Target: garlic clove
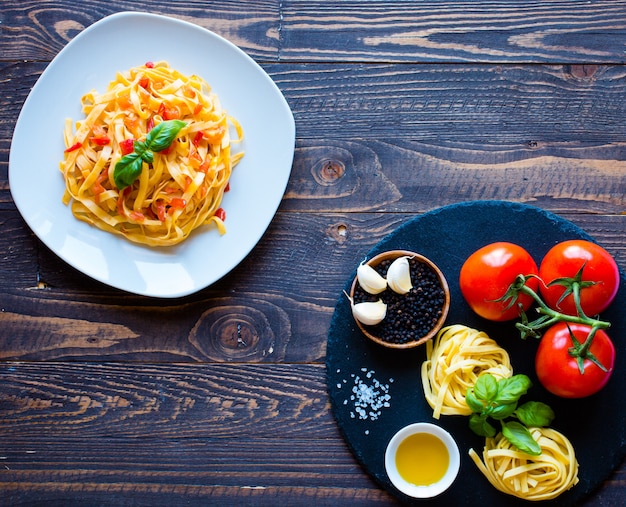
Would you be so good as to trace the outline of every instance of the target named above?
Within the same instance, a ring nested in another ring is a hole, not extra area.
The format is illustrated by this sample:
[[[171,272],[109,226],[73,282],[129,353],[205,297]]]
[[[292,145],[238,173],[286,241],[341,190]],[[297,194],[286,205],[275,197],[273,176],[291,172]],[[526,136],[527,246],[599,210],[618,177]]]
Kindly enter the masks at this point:
[[[360,285],[366,292],[373,295],[381,293],[386,289],[387,285],[385,278],[380,275],[376,270],[369,265],[362,262],[357,269],[357,278]]]
[[[387,283],[393,291],[399,294],[406,294],[413,288],[410,273],[409,257],[407,256],[396,258],[389,267],[387,273]]]
[[[365,325],[375,325],[380,323],[386,316],[387,305],[380,299],[376,302],[363,302],[355,304],[351,302],[352,312],[355,319]]]

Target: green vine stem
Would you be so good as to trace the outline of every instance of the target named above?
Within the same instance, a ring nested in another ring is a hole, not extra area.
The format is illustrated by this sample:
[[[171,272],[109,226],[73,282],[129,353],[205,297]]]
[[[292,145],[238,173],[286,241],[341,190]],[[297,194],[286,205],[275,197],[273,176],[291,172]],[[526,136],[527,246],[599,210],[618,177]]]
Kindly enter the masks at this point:
[[[580,281],[580,272],[576,277],[559,279],[556,283],[566,286],[567,290],[563,297],[568,294],[572,294],[577,311],[577,315],[570,315],[562,313],[549,307],[535,291],[527,285],[527,281],[532,278],[538,279],[540,283],[546,285],[537,275],[518,275],[505,294],[500,300],[504,302],[509,301],[507,309],[516,304],[519,294],[525,294],[531,297],[537,304],[536,311],[540,316],[534,320],[529,320],[527,313],[522,309],[522,305],[518,303],[520,311],[520,321],[515,324],[520,333],[522,339],[530,338],[541,338],[540,330],[560,322],[583,324],[590,326],[590,331],[584,343],[580,344],[570,329],[570,335],[573,345],[569,350],[569,354],[576,359],[582,375],[584,359],[590,360],[606,371],[605,367],[597,360],[590,350],[593,339],[598,329],[606,329],[611,326],[609,322],[590,317],[585,314],[580,303],[580,289],[589,286],[590,282]]]

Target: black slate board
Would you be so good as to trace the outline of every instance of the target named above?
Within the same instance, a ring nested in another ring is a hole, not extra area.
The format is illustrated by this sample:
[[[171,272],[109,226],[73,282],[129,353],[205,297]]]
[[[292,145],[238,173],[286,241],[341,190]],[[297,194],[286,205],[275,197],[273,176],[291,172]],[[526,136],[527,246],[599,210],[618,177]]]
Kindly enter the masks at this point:
[[[327,346],[327,384],[333,412],[344,438],[362,467],[386,490],[408,503],[443,506],[456,505],[487,507],[505,505],[529,506],[529,502],[499,492],[488,483],[466,453],[473,447],[480,455],[485,441],[468,430],[466,416],[441,416],[439,422],[432,418],[432,410],[424,400],[419,368],[425,357],[424,346],[410,351],[385,349],[367,340],[354,323],[347,298],[342,294],[338,299],[329,331]],[[537,343],[534,339],[522,340],[512,323],[493,323],[480,318],[469,309],[460,292],[458,281],[461,265],[468,255],[483,245],[496,241],[509,241],[525,247],[539,263],[549,248],[561,241],[580,238],[594,241],[585,231],[558,216],[535,207],[502,201],[475,201],[447,206],[421,215],[404,224],[376,245],[367,255],[368,259],[380,252],[393,249],[406,249],[421,253],[435,262],[447,278],[451,291],[451,307],[446,324],[460,323],[486,332],[510,353],[514,373],[526,373],[534,383],[523,401],[535,400],[547,402],[557,413],[552,427],[564,433],[572,442],[580,465],[578,485],[554,500],[540,502],[541,505],[564,507],[577,504],[610,476],[626,455],[626,362],[626,277],[621,269],[621,284],[616,299],[602,317],[612,323],[609,333],[617,350],[615,370],[607,386],[593,397],[576,400],[567,400],[556,397],[545,391],[535,376],[533,364]],[[461,468],[456,481],[448,491],[433,499],[417,500],[404,496],[389,481],[384,468],[384,451],[393,434],[403,426],[418,421],[436,422],[449,431],[460,446]],[[366,402],[359,408],[351,398],[355,389],[364,388],[363,394],[376,389],[375,404]],[[356,273],[356,266],[346,283],[347,291]],[[389,398],[385,407],[385,392]]]

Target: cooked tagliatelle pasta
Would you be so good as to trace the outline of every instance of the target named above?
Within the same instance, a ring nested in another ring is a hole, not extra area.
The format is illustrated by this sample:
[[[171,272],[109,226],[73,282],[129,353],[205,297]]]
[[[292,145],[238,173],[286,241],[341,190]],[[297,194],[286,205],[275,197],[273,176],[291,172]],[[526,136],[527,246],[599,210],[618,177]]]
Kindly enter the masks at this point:
[[[203,79],[195,75],[187,76],[169,67],[167,61],[143,65],[117,74],[104,93],[90,92],[81,98],[85,119],[76,122],[75,131],[71,119],[66,120],[64,135],[66,148],[60,168],[67,186],[62,201],[69,205],[75,217],[109,232],[121,235],[134,242],[152,246],[167,246],[179,243],[201,225],[214,223],[221,234],[226,232],[223,220],[226,213],[220,208],[223,195],[227,190],[232,169],[243,156],[243,152],[231,153],[231,144],[242,139],[242,127],[223,110],[217,97]],[[182,121],[182,127],[168,146],[155,148],[154,153],[145,150],[148,133],[159,124],[175,120]],[[130,185],[118,189],[115,176],[116,167],[122,158],[129,155],[138,158],[137,173]],[[231,129],[237,134],[231,141]]]
[[[469,454],[480,470],[494,487],[503,492],[527,500],[535,501],[553,499],[578,483],[578,464],[571,442],[563,435],[552,428],[529,428],[533,437],[540,445],[542,452],[539,456],[532,456],[517,449],[500,433],[494,438],[487,438],[482,458],[471,448]]]
[[[489,373],[498,378],[509,378],[513,373],[508,353],[485,333],[462,325],[452,325],[442,329],[433,340],[426,343],[426,359],[421,366],[421,378],[426,399],[433,410],[433,417],[438,420],[441,415],[471,415],[471,409],[466,405],[465,397],[467,390],[473,387],[479,375]]]

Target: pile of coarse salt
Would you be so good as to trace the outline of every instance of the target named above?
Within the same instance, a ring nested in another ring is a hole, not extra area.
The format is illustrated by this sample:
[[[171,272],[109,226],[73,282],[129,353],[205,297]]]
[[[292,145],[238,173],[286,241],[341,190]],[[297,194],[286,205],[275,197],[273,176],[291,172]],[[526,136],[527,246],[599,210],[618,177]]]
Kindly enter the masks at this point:
[[[364,368],[360,368],[364,378],[356,374],[351,374],[353,382],[349,397],[343,401],[344,406],[352,403],[353,408],[350,412],[350,417],[354,419],[375,421],[379,418],[384,408],[390,407],[391,396],[389,393],[390,384],[394,381],[391,377],[388,384],[382,383],[374,377],[375,371]],[[337,384],[338,389],[342,389],[342,384]],[[348,383],[348,380],[343,380],[344,385]],[[364,433],[369,434],[369,429]],[[339,369],[336,373],[340,373]]]

